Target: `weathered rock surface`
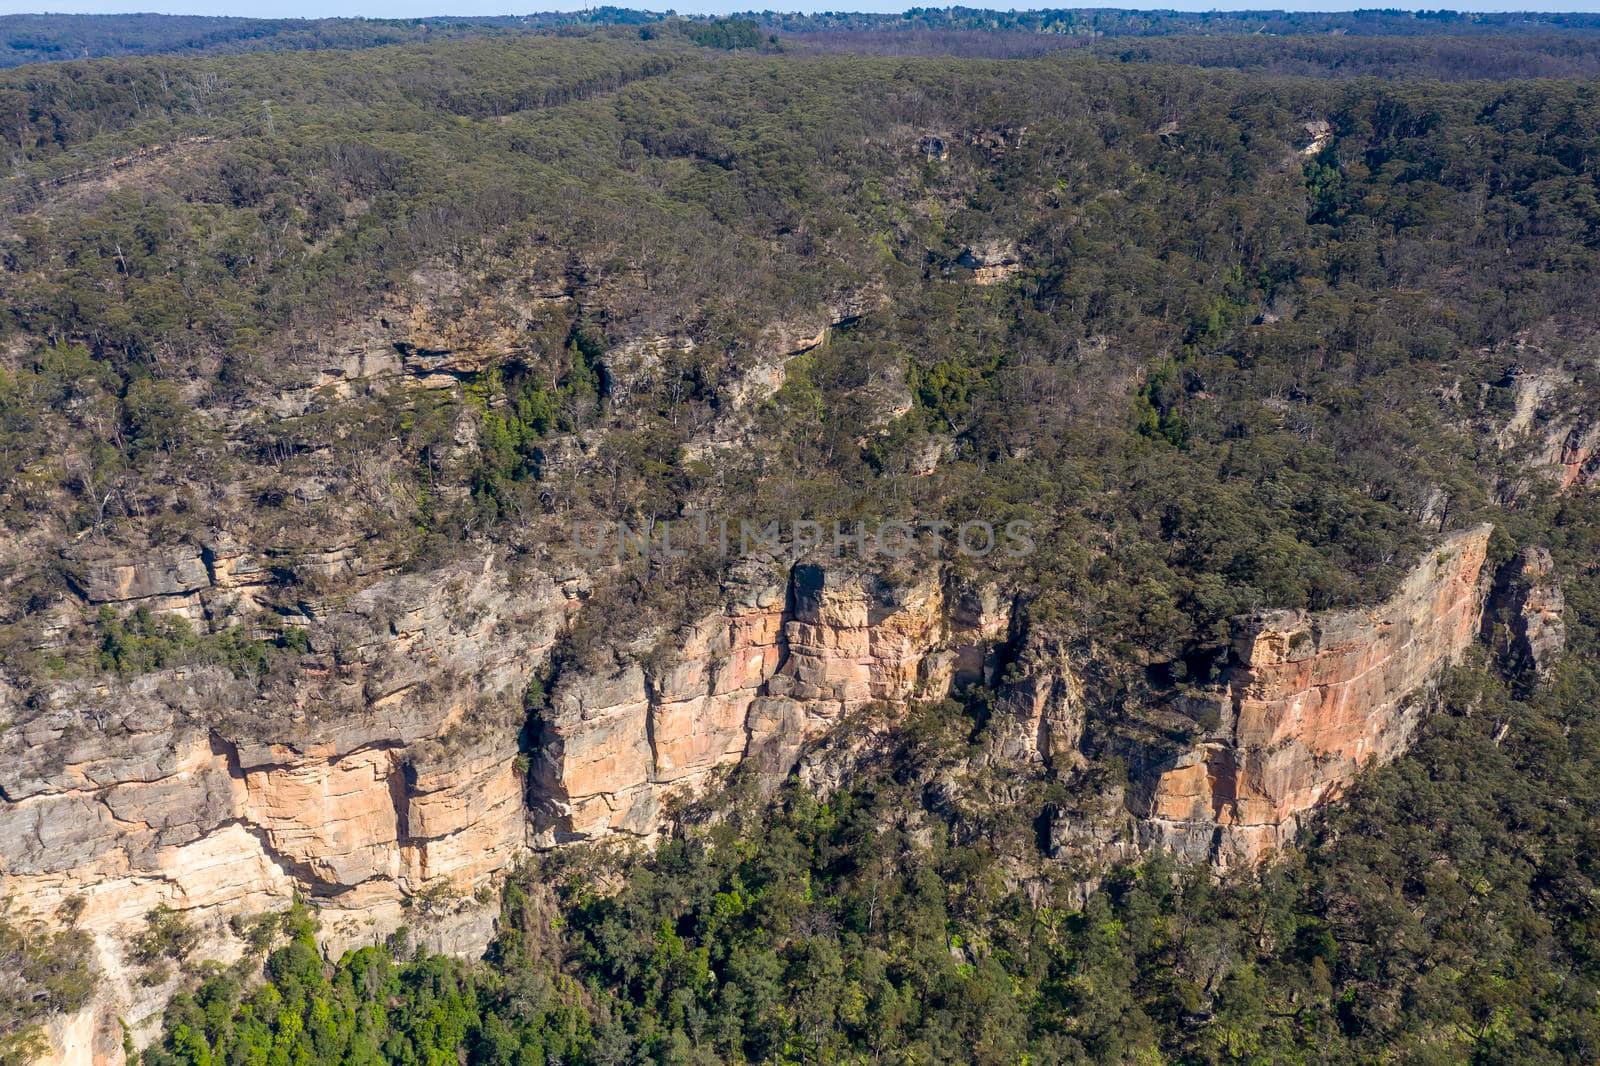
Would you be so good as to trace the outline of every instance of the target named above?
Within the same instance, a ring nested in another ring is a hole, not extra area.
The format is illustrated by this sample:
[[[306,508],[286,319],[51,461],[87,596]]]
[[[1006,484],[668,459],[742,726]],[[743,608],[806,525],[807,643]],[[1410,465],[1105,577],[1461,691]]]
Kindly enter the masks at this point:
[[[984,658],[1005,633],[1009,611],[991,591],[966,589],[933,571],[899,583],[843,566],[802,563],[784,575],[731,590],[727,604],[673,635],[671,655],[657,663],[626,662],[610,673],[562,679],[540,724],[535,788],[542,841],[551,844],[620,832],[645,836],[659,825],[663,803],[703,787],[718,769],[745,762],[776,780],[789,773],[806,747],[851,714],[874,702],[904,707],[914,698],[940,696],[956,681],[979,676]]]
[[[1078,679],[1066,647],[1056,640],[1029,635],[1011,667],[1015,679],[1005,686],[996,727],[996,749],[1002,757],[1035,760],[1057,774],[1077,768],[1083,759],[1078,749],[1084,733],[1086,710]]]
[[[1547,674],[1565,646],[1564,595],[1556,577],[1549,551],[1541,547],[1529,547],[1505,564],[1496,578],[1484,620],[1485,638],[1513,671],[1542,676]]]
[[[70,578],[89,603],[99,604],[151,598],[183,598],[211,585],[211,578],[199,548],[186,546],[142,554],[138,558],[78,556],[70,570]]]
[[[963,249],[956,261],[958,265],[972,271],[974,283],[980,285],[992,285],[1007,279],[1020,269],[1017,245],[1013,242],[997,238],[978,242]]]
[[[1558,491],[1564,493],[1583,489],[1593,484],[1600,469],[1600,423],[1594,412],[1596,377],[1600,364],[1593,356],[1594,342],[1591,338],[1579,345],[1589,353],[1572,365],[1527,372],[1515,365],[1505,374],[1512,401],[1511,412],[1494,436],[1501,450],[1523,448],[1532,468],[1554,479]]]
[[[398,923],[403,899],[442,886],[461,896],[508,865],[527,840],[521,782],[515,767],[523,688],[552,645],[573,598],[546,576],[523,575],[513,596],[502,563],[493,557],[438,573],[387,578],[350,597],[334,617],[309,629],[326,654],[308,656],[298,675],[261,689],[215,667],[166,670],[126,681],[58,683],[25,707],[19,691],[0,693],[0,890],[17,901],[18,917],[49,919],[67,899],[83,897],[80,926],[95,935],[100,967],[110,978],[101,1012],[138,1027],[160,1002],[131,979],[125,945],[153,907],[165,903],[205,929],[215,952],[226,953],[224,919],[283,906],[298,892],[324,907],[324,929],[336,944],[361,941]],[[166,587],[146,581],[152,596],[168,595]],[[112,589],[145,586],[118,578]]]
[[[1566,434],[1555,457],[1554,465],[1559,469],[1557,477],[1562,492],[1590,484],[1600,470],[1600,422],[1575,424]]]
[[[842,566],[803,564],[729,588],[726,606],[667,636],[664,655],[623,657],[612,670],[566,675],[543,713],[527,781],[518,750],[528,719],[521,696],[581,601],[581,583],[518,570],[494,556],[432,573],[386,577],[338,603],[306,606],[310,650],[296,674],[261,687],[214,666],[167,670],[132,679],[62,682],[32,697],[0,689],[0,891],[15,900],[17,918],[49,920],[68,898],[83,897],[79,926],[95,935],[99,969],[108,977],[95,1037],[116,1055],[116,1017],[148,1034],[166,989],[143,987],[127,947],[155,906],[168,905],[204,931],[208,958],[236,952],[224,925],[227,917],[283,907],[298,893],[321,908],[324,934],[336,950],[420,921],[410,899],[470,896],[530,847],[621,832],[647,838],[661,825],[663,804],[706,788],[718,771],[747,760],[774,782],[788,775],[809,745],[868,703],[899,706],[981,673],[1007,628],[1009,602],[932,570],[894,581]],[[138,596],[178,611],[211,585],[199,548],[89,565],[83,588],[113,602]],[[433,931],[442,945],[480,950],[489,933],[482,917],[453,913]],[[80,1042],[81,1025],[60,1030]]]
[[[76,895],[107,986],[92,1023],[62,1023],[60,1040],[110,1061],[118,1055],[117,1017],[148,1035],[167,988],[144,988],[127,949],[151,908],[164,903],[204,930],[209,958],[239,950],[225,928],[228,916],[282,907],[297,893],[322,908],[324,931],[334,950],[380,937],[404,921],[443,950],[479,950],[489,937],[492,909],[451,906],[430,922],[418,899],[468,898],[529,848],[613,836],[649,840],[674,802],[710,788],[736,764],[772,785],[798,769],[806,780],[827,783],[916,699],[937,699],[967,680],[999,684],[993,758],[1063,777],[1080,771],[1087,702],[1068,648],[1040,633],[1015,634],[1010,596],[938,565],[892,573],[832,560],[748,567],[723,587],[719,606],[681,627],[608,649],[603,667],[564,666],[542,707],[524,709],[523,694],[584,602],[586,581],[554,578],[494,553],[430,573],[383,576],[356,592],[311,596],[295,606],[311,647],[292,674],[260,685],[213,666],[160,671],[131,680],[62,681],[32,695],[0,684],[0,889],[26,918],[47,920]],[[1477,633],[1487,528],[1450,537],[1377,609],[1326,614],[1267,613],[1241,629],[1223,724],[1160,774],[1137,827],[1081,806],[1051,824],[1051,851],[1063,860],[1097,862],[1155,845],[1223,864],[1252,861],[1289,839],[1302,813],[1338,792],[1364,763],[1401,750],[1419,713],[1413,695]],[[197,549],[76,559],[82,596],[124,609],[141,597],[170,611],[214,611],[221,597],[256,596],[260,563],[219,535]]]
[[[1250,618],[1237,631],[1223,724],[1214,735],[1177,759],[1157,779],[1142,830],[1149,843],[1194,859],[1229,865],[1253,862],[1290,841],[1304,813],[1339,793],[1365,764],[1392,758],[1404,748],[1421,713],[1419,693],[1469,644],[1478,630],[1484,589],[1480,581],[1491,527],[1484,526],[1450,536],[1415,568],[1392,598],[1375,608],[1311,614],[1300,611],[1272,611]]]
[[[761,330],[750,350],[718,387],[718,414],[705,435],[683,446],[688,459],[704,460],[735,448],[755,429],[755,409],[785,386],[791,361],[825,344],[834,330],[852,323],[885,300],[883,291],[871,289],[840,294],[832,303],[791,318],[770,323]]]
[[[1310,157],[1318,154],[1333,140],[1333,131],[1329,122],[1324,119],[1316,119],[1304,122],[1302,127],[1310,138],[1310,142],[1300,149],[1300,156]]]

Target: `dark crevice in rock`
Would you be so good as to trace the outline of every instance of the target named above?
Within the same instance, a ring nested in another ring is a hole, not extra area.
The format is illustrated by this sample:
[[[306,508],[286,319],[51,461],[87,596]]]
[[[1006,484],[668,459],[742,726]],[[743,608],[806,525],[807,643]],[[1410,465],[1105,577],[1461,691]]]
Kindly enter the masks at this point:
[[[1481,637],[1498,658],[1502,669],[1515,680],[1520,690],[1529,691],[1547,673],[1565,648],[1564,594],[1556,576],[1549,551],[1541,547],[1529,547],[1501,565],[1494,576],[1482,622]]]
[[[415,777],[415,769],[409,761],[404,759],[402,753],[391,751],[391,771],[388,775],[386,781],[395,816],[396,846],[402,849],[413,842],[409,829],[409,798]]]

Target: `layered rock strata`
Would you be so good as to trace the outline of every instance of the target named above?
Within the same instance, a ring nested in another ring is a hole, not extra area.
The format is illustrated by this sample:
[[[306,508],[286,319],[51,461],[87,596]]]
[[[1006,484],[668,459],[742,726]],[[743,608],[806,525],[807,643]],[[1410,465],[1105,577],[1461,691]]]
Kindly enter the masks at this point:
[[[1012,679],[1004,686],[995,728],[995,751],[1003,758],[1037,762],[1058,775],[1077,768],[1083,761],[1079,748],[1084,734],[1086,709],[1078,677],[1068,648],[1055,639],[1030,633],[1024,637],[1011,666]]]
[[[992,285],[1008,279],[1020,269],[1017,247],[1015,243],[1001,239],[990,239],[965,247],[956,260],[956,264],[973,272],[973,283],[980,285]]]
[[[332,950],[373,939],[427,916],[426,900],[468,898],[529,848],[608,837],[650,839],[673,802],[707,790],[737,764],[771,785],[798,768],[819,782],[870,741],[840,727],[856,722],[890,723],[916,699],[937,699],[965,680],[997,684],[995,758],[1062,776],[1079,770],[1087,702],[1068,649],[1041,632],[1015,636],[1009,598],[937,567],[888,576],[833,562],[753,567],[723,588],[719,606],[675,630],[649,633],[593,668],[568,661],[530,717],[522,696],[585,601],[586,581],[552,578],[494,555],[429,574],[387,576],[361,591],[302,605],[311,650],[290,675],[258,684],[215,666],[160,671],[129,681],[64,681],[32,694],[0,686],[0,876],[17,920],[47,920],[77,897],[108,988],[87,1038],[81,1021],[60,1028],[63,1042],[97,1041],[96,1057],[119,1054],[118,1017],[147,1034],[168,987],[144,988],[128,947],[155,906],[168,905],[207,934],[207,957],[228,958],[227,917],[283,907],[297,893],[321,907]],[[1269,612],[1241,627],[1220,726],[1128,803],[1142,819],[1135,839],[1107,822],[1056,826],[1062,858],[1158,846],[1223,865],[1255,860],[1289,840],[1302,814],[1340,791],[1363,764],[1402,749],[1420,712],[1414,696],[1477,633],[1487,527],[1447,538],[1382,606],[1360,612]],[[209,548],[136,560],[83,558],[76,578],[86,597],[125,608],[141,597],[172,613],[206,609],[232,566],[247,574],[246,557]],[[442,950],[481,950],[492,912],[444,907],[427,936]]]
[[[977,679],[1008,627],[1009,611],[992,590],[966,589],[933,573],[899,584],[845,568],[804,563],[776,581],[759,581],[731,591],[729,602],[676,633],[670,654],[655,663],[630,661],[603,675],[580,675],[560,681],[539,726],[535,792],[541,842],[552,844],[621,832],[645,837],[660,824],[663,803],[699,790],[721,769],[746,762],[772,780],[787,775],[804,749],[854,712],[876,702],[903,708],[914,698],[938,698],[957,680]]]
[[[460,896],[511,862],[528,835],[516,762],[522,691],[531,668],[548,655],[574,593],[536,574],[509,597],[507,574],[497,559],[438,573],[387,578],[354,595],[327,621],[312,617],[313,652],[295,674],[260,686],[218,666],[169,669],[124,682],[101,679],[60,683],[32,695],[0,688],[0,893],[12,899],[15,921],[50,920],[65,906],[93,936],[108,998],[98,1006],[102,1021],[147,1022],[162,997],[141,984],[128,948],[151,910],[166,905],[200,928],[210,957],[228,956],[225,918],[284,907],[296,893],[324,907],[324,931],[336,946],[367,940],[401,923],[405,901],[429,890]],[[138,575],[120,586],[168,596],[159,579]],[[99,1033],[120,1048],[114,1023]],[[158,576],[174,572],[163,556]]]
[[[1559,451],[1552,450],[1560,488],[1563,492],[1590,485],[1600,471],[1600,422],[1575,425],[1561,441]]]
[[[305,606],[310,650],[292,674],[259,684],[220,667],[172,668],[132,679],[61,682],[33,694],[0,686],[0,891],[13,901],[12,920],[53,922],[66,909],[93,935],[105,992],[93,1011],[97,1059],[120,1055],[119,1018],[147,1036],[174,977],[150,987],[130,948],[155,907],[168,906],[202,933],[205,957],[227,959],[238,951],[225,920],[285,906],[298,894],[319,907],[330,951],[373,940],[407,923],[437,949],[482,950],[493,913],[451,906],[426,923],[427,900],[465,900],[532,847],[619,833],[648,838],[662,823],[665,803],[704,790],[718,772],[746,760],[771,783],[786,776],[809,745],[870,703],[898,709],[984,671],[1008,626],[1009,603],[931,570],[896,582],[840,567],[806,564],[728,589],[727,605],[660,639],[663,654],[633,655],[606,672],[569,671],[531,722],[522,696],[583,601],[584,581],[516,570],[494,556],[436,573],[387,577],[337,603]],[[189,614],[213,594],[198,550],[84,562],[82,588],[97,601]],[[83,1042],[83,1023],[60,1027],[65,1062]]]

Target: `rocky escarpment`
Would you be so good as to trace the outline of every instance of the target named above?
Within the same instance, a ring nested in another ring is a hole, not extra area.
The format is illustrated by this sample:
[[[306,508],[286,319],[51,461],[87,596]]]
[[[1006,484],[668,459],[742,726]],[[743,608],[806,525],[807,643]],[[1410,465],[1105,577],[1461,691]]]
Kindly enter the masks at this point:
[[[1591,484],[1600,470],[1600,422],[1574,424],[1561,441],[1559,452],[1552,451],[1555,457],[1554,466],[1559,468],[1558,481],[1562,492]]]
[[[563,660],[547,695],[525,707],[530,680],[547,672],[560,636],[585,609],[590,578],[553,576],[496,552],[428,574],[390,575],[344,597],[331,592],[298,604],[309,652],[262,683],[207,665],[0,692],[8,727],[0,737],[0,871],[19,918],[48,920],[74,900],[107,980],[92,1036],[107,1057],[121,1044],[114,1019],[148,1027],[168,988],[144,986],[129,947],[152,909],[164,904],[203,929],[210,957],[238,951],[225,919],[282,906],[296,894],[318,904],[333,948],[378,938],[404,921],[437,947],[477,950],[488,938],[492,908],[416,906],[419,900],[466,899],[531,849],[606,838],[648,840],[666,823],[672,804],[710,790],[735,766],[771,786],[799,768],[828,782],[915,701],[939,698],[964,681],[996,685],[989,758],[1018,772],[1072,780],[1087,766],[1082,742],[1091,709],[1078,648],[1014,620],[1011,596],[944,566],[881,569],[833,560],[740,564],[708,611],[676,628],[646,630],[585,660]],[[1082,865],[1158,847],[1224,865],[1255,861],[1290,840],[1304,813],[1337,794],[1369,760],[1390,758],[1407,744],[1428,682],[1479,632],[1487,526],[1449,537],[1377,608],[1329,613],[1269,612],[1241,622],[1215,728],[1157,773],[1153,783],[1064,808],[1051,831],[1054,854]],[[123,609],[135,602],[202,620],[255,589],[248,554],[211,545],[134,557],[75,556],[71,581],[90,602]],[[1523,645],[1547,655],[1552,627],[1546,570],[1535,553],[1510,578]]]
[[[1530,547],[1502,566],[1496,577],[1484,619],[1484,637],[1512,673],[1535,678],[1546,676],[1565,647],[1564,594],[1554,575],[1554,566],[1548,550],[1541,547]]]
[[[1020,269],[1017,247],[1014,243],[999,238],[979,242],[964,248],[955,261],[958,266],[972,271],[974,283],[981,285],[992,285],[1008,279]]]
[[[1319,613],[1274,610],[1242,621],[1234,639],[1234,663],[1218,705],[1220,725],[1211,734],[1157,775],[1141,829],[1148,842],[1192,859],[1227,865],[1253,862],[1291,841],[1304,813],[1339,793],[1365,764],[1390,759],[1404,749],[1422,712],[1422,694],[1441,669],[1465,649],[1478,631],[1484,592],[1482,576],[1491,527],[1483,526],[1448,537],[1413,570],[1393,597],[1376,608]]]
[[[418,901],[467,899],[529,849],[604,838],[648,839],[665,824],[672,804],[709,790],[736,765],[770,787],[797,769],[829,782],[916,700],[939,698],[964,681],[996,685],[990,759],[1017,772],[1072,780],[1087,765],[1081,746],[1090,709],[1073,647],[1015,623],[1010,596],[944,566],[883,570],[831,560],[742,565],[721,590],[717,606],[685,624],[603,647],[598,659],[563,660],[547,695],[525,708],[524,690],[549,667],[560,635],[585,608],[588,579],[559,579],[494,553],[429,574],[390,575],[353,594],[302,604],[310,649],[290,672],[261,683],[206,666],[0,692],[8,727],[0,736],[0,874],[20,918],[48,920],[75,899],[107,980],[91,1035],[107,1058],[121,1046],[115,1019],[148,1028],[168,986],[144,987],[129,948],[153,907],[170,906],[202,929],[211,958],[239,950],[224,928],[227,917],[281,907],[297,893],[318,905],[333,948],[378,938],[405,921],[436,947],[476,951],[488,938],[491,907],[418,905]],[[1101,795],[1065,811],[1050,832],[1057,857],[1092,863],[1154,847],[1225,865],[1256,860],[1289,840],[1304,813],[1338,793],[1364,764],[1402,750],[1421,711],[1416,694],[1478,633],[1487,527],[1451,536],[1420,563],[1393,598],[1373,609],[1319,614],[1271,611],[1241,625],[1217,727],[1156,775],[1153,787]],[[153,554],[147,564],[85,557],[74,578],[88,598],[113,605],[143,596],[171,613],[205,613],[224,555]]]
[[[622,832],[643,837],[659,827],[663,803],[702,788],[718,771],[743,762],[773,781],[787,774],[807,747],[857,711],[875,703],[903,709],[914,698],[939,698],[958,680],[980,680],[1006,634],[1010,611],[993,588],[971,588],[933,571],[899,582],[846,567],[804,563],[776,575],[757,575],[729,590],[729,602],[672,635],[669,652],[655,662],[632,660],[603,675],[583,674],[561,680],[538,726],[535,796],[541,841],[552,844]]]
[[[787,775],[810,745],[870,704],[904,709],[913,698],[939,695],[957,680],[982,677],[1007,631],[1010,602],[934,569],[895,579],[825,563],[761,569],[727,589],[724,606],[682,628],[613,651],[613,669],[565,671],[530,723],[522,695],[587,595],[584,579],[556,580],[493,555],[440,572],[388,577],[344,599],[306,604],[309,651],[290,674],[259,683],[211,665],[162,670],[125,682],[103,678],[0,691],[0,875],[16,919],[50,921],[67,909],[94,938],[104,989],[92,1035],[101,1057],[119,1053],[118,1018],[146,1033],[174,977],[150,982],[130,950],[152,909],[168,906],[201,931],[206,957],[229,958],[240,947],[227,933],[226,918],[282,907],[297,894],[318,905],[332,949],[368,941],[409,923],[438,948],[477,950],[488,940],[492,909],[467,905],[418,909],[417,900],[464,900],[532,847],[621,833],[646,838],[662,825],[664,804],[700,791],[725,769],[746,762],[771,784]],[[213,587],[184,550],[137,561],[87,562],[81,580],[85,594],[107,604],[142,598],[171,614],[201,614]]]
[[[115,1051],[119,1016],[137,1028],[159,1004],[163,987],[142,985],[127,948],[154,907],[167,906],[201,928],[212,956],[228,957],[227,917],[282,907],[297,893],[323,905],[325,931],[336,944],[365,940],[399,924],[407,899],[432,891],[461,896],[510,863],[526,842],[526,821],[516,763],[522,692],[529,674],[546,656],[581,590],[533,573],[512,577],[498,556],[435,573],[385,578],[338,605],[308,606],[311,649],[293,672],[259,685],[221,667],[195,666],[148,673],[128,682],[100,679],[56,683],[27,695],[13,687],[0,693],[0,880],[18,918],[49,920],[66,905],[94,938],[105,987],[97,1039]],[[167,595],[160,575],[178,571],[161,556],[158,575],[117,579],[117,587]]]
[[[739,736],[787,731],[789,719],[745,722],[746,704],[766,695],[773,660],[732,690],[701,701],[674,698],[674,678],[649,674],[648,767],[635,782],[626,761],[586,763],[583,736],[555,764],[531,750],[524,693],[582,607],[594,575],[564,575],[542,548],[536,564],[516,548],[482,546],[480,558],[404,575],[414,528],[402,472],[378,451],[353,456],[332,443],[377,408],[435,410],[432,396],[563,349],[573,318],[560,272],[530,273],[493,300],[478,299],[464,278],[425,270],[377,313],[293,348],[273,365],[275,395],[207,398],[192,414],[240,464],[180,526],[104,521],[70,540],[56,527],[0,552],[0,625],[6,644],[42,665],[27,672],[0,661],[0,897],[15,898],[14,918],[50,922],[65,912],[94,937],[105,991],[89,1036],[75,1023],[74,1047],[97,1041],[104,1056],[120,1054],[119,1017],[142,1039],[171,986],[132,963],[129,948],[153,907],[167,906],[201,929],[206,957],[227,958],[239,948],[225,926],[230,916],[282,907],[297,893],[320,906],[324,933],[335,948],[380,936],[405,922],[438,948],[480,949],[488,937],[488,908],[419,907],[418,902],[468,899],[532,845],[603,830],[653,833],[665,799],[701,788],[712,771],[744,758],[742,746],[717,748],[719,705]],[[125,681],[96,671],[96,622],[138,613],[166,623],[181,618],[200,640],[282,638],[306,653],[279,657],[262,681],[193,655]],[[874,297],[846,297],[757,331],[740,371],[717,383],[724,426],[783,382],[783,364],[871,305]],[[659,387],[660,366],[694,351],[695,341],[675,334],[658,343],[614,346],[596,367],[611,412],[636,388]],[[787,579],[780,576],[777,607],[745,610],[738,626],[778,625],[777,635],[742,634],[728,653],[760,640],[788,663]],[[438,406],[448,417],[437,446],[448,464],[477,433],[474,407]],[[597,803],[639,799],[637,810],[593,825],[582,820]],[[920,634],[912,669],[949,636],[941,618]],[[777,772],[789,736],[749,745]],[[670,633],[686,663],[717,645]],[[569,672],[562,695],[610,683],[605,672],[582,684]],[[544,461],[553,468],[569,436],[546,441]],[[635,651],[619,682],[645,678]],[[467,493],[442,481],[421,496]],[[537,531],[506,538],[538,543]]]
[[[1566,364],[1529,371],[1513,364],[1499,384],[1510,400],[1508,415],[1495,432],[1495,442],[1500,449],[1521,453],[1527,460],[1527,467],[1551,479],[1560,493],[1585,490],[1594,484],[1600,469],[1600,419],[1595,418],[1596,374],[1600,364],[1594,356],[1595,341],[1584,337],[1578,344],[1579,353]],[[1502,486],[1502,495],[1508,498],[1520,494],[1520,485]]]

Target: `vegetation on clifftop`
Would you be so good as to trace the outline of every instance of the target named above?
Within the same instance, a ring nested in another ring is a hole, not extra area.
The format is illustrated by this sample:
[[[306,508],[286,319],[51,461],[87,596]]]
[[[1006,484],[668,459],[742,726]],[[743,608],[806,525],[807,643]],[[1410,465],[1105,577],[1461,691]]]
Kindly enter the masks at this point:
[[[208,978],[169,1006],[163,1040],[143,1056],[146,1064],[267,1063],[978,1062],[1591,1062],[1600,1051],[1600,868],[1590,843],[1600,826],[1600,671],[1595,670],[1600,544],[1593,505],[1558,517],[1560,559],[1573,572],[1574,646],[1553,679],[1522,701],[1478,658],[1453,672],[1415,750],[1371,774],[1305,836],[1303,853],[1221,878],[1157,858],[1115,871],[1084,899],[1067,870],[1039,860],[1033,840],[1041,796],[992,791],[950,796],[939,782],[987,748],[961,705],[931,706],[908,724],[899,748],[845,790],[819,799],[795,788],[774,813],[746,804],[665,844],[646,859],[562,852],[513,875],[504,889],[501,931],[483,963],[413,953],[404,935],[324,964],[305,911],[286,918],[286,947]]]
[[[98,673],[114,702],[123,679],[212,663],[265,690],[287,672],[338,679],[343,606],[377,581],[474,559],[567,575],[559,541],[578,518],[645,524],[702,512],[857,523],[892,517],[1034,521],[1040,550],[1003,574],[1026,624],[1093,654],[1095,738],[1141,728],[1179,742],[1213,726],[1171,709],[1227,666],[1231,618],[1266,606],[1319,609],[1380,599],[1438,534],[1492,518],[1497,550],[1547,545],[1567,591],[1570,649],[1537,687],[1476,655],[1452,672],[1413,752],[1365,777],[1280,863],[1216,880],[1156,857],[1089,882],[1045,854],[1052,820],[1086,794],[1120,805],[1130,772],[1114,751],[1091,751],[1077,788],[987,762],[992,690],[918,710],[882,759],[827,795],[785,790],[776,809],[734,789],[650,856],[563,851],[507,879],[500,935],[483,961],[437,957],[402,936],[326,961],[308,907],[258,922],[237,965],[195,961],[193,929],[161,909],[129,947],[151,988],[186,970],[146,1064],[801,1062],[1593,1062],[1600,1058],[1599,790],[1600,520],[1592,490],[1558,496],[1547,470],[1594,411],[1600,218],[1600,29],[1593,17],[982,12],[658,20],[610,10],[553,22],[212,24],[60,22],[10,38],[16,54],[118,53],[0,72],[0,288],[0,688],[23,724],[73,675]],[[666,632],[722,588],[721,561],[697,557],[591,573],[563,653],[607,658],[652,626]],[[33,1051],[40,1021],[89,997],[87,937],[0,925],[0,1065]],[[538,714],[545,675],[507,719]]]
[[[1595,99],[1584,82],[1335,84],[1066,57],[1011,63],[769,56],[607,31],[579,37],[476,40],[384,49],[35,66],[0,77],[0,95],[21,120],[0,130],[18,161],[1,259],[9,299],[0,323],[0,521],[47,536],[140,548],[226,527],[248,537],[360,538],[363,572],[430,567],[481,544],[551,541],[574,514],[646,523],[694,506],[843,520],[899,512],[1034,518],[1055,532],[1026,579],[1053,612],[1130,652],[1205,676],[1223,650],[1227,617],[1261,605],[1325,607],[1379,597],[1435,532],[1485,515],[1503,459],[1480,435],[1508,399],[1507,369],[1532,330],[1547,363],[1582,345],[1599,228],[1591,168]],[[725,420],[740,374],[773,355],[770,329],[827,312],[847,318],[714,463],[695,450]],[[380,380],[307,388],[339,352],[391,353],[401,346],[402,384],[441,362],[452,388],[408,389]],[[65,591],[49,567],[24,567],[1,623],[26,645]],[[320,580],[285,550],[273,573],[281,611]],[[972,250],[998,242],[1016,257],[1002,284],[975,285]],[[437,333],[466,315],[468,337],[386,341],[414,311]],[[630,345],[663,338],[677,345],[657,365],[613,366]],[[1322,148],[1306,156],[1309,120],[1329,123]],[[929,158],[922,141],[936,133],[948,158]]]

